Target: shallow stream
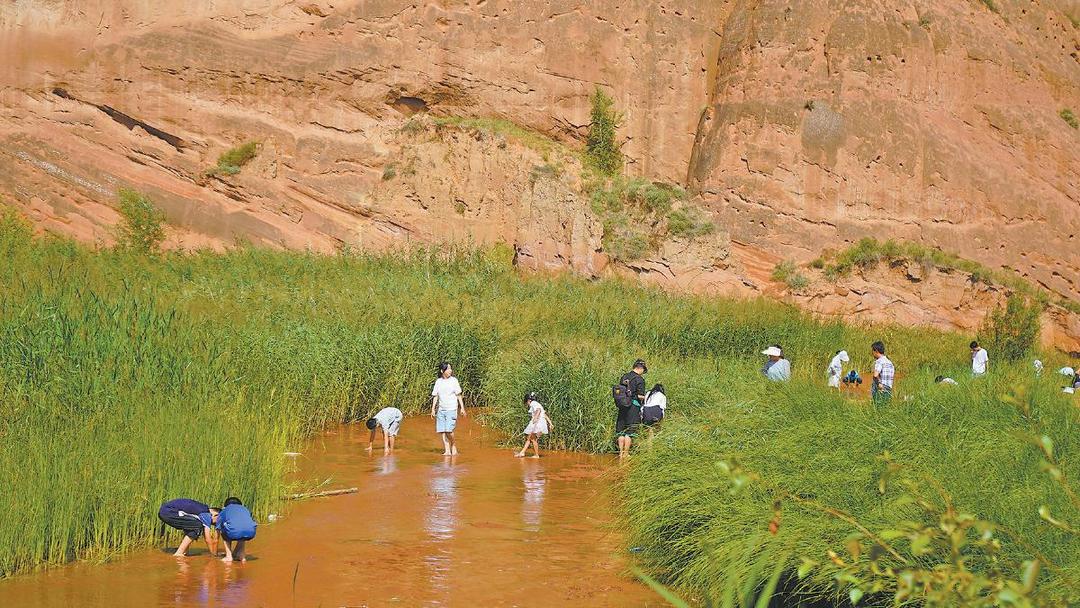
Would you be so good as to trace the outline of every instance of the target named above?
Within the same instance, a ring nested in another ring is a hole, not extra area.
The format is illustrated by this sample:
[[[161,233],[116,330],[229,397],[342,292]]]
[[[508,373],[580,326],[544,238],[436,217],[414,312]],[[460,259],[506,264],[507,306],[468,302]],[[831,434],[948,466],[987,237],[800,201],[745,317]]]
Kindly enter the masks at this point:
[[[654,593],[627,576],[623,540],[612,520],[608,489],[615,460],[581,454],[547,453],[539,460],[513,458],[511,449],[499,448],[482,427],[468,420],[459,426],[460,455],[452,459],[441,457],[442,447],[430,418],[405,419],[396,455],[383,457],[380,437],[373,455],[365,454],[367,431],[362,424],[347,425],[312,439],[297,460],[297,474],[304,479],[332,479],[327,488],[358,486],[359,493],[296,502],[280,520],[261,522],[256,540],[249,544],[249,562],[228,564],[208,556],[204,542],[197,543],[189,558],[178,560],[169,555],[181,538],[178,531],[169,535],[165,547],[132,552],[105,564],[80,563],[0,581],[0,606],[35,608],[73,608],[87,606],[198,607],[525,606],[664,606]]]

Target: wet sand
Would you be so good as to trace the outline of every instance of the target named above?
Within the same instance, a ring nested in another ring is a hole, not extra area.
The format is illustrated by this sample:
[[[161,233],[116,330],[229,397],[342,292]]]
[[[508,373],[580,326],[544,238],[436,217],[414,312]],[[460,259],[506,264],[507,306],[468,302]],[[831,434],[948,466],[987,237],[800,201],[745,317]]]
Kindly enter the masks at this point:
[[[169,536],[165,547],[128,553],[107,564],[79,563],[0,582],[0,606],[35,608],[72,608],[85,606],[344,607],[381,606],[664,606],[650,590],[627,577],[622,540],[612,526],[604,473],[616,465],[613,459],[586,455],[549,453],[539,460],[513,458],[511,449],[498,448],[482,427],[470,421],[458,426],[461,456],[445,459],[432,421],[425,417],[405,420],[395,456],[383,457],[379,438],[373,456],[363,451],[368,431],[360,424],[346,426],[313,439],[296,462],[302,479],[332,479],[327,488],[359,486],[357,494],[306,500],[292,504],[283,518],[271,523],[262,521],[246,564],[226,564],[207,555],[205,543],[198,543],[192,556],[179,561],[169,555],[181,538],[178,531]]]

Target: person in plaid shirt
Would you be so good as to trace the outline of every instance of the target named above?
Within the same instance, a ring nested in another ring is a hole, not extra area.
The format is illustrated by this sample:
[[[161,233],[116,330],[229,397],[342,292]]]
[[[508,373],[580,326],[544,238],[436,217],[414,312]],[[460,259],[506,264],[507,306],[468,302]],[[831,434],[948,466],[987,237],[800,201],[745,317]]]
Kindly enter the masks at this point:
[[[873,401],[888,401],[892,396],[895,371],[895,366],[885,355],[885,347],[882,341],[877,341],[872,344],[872,353],[875,360],[873,368],[872,388],[871,392]]]

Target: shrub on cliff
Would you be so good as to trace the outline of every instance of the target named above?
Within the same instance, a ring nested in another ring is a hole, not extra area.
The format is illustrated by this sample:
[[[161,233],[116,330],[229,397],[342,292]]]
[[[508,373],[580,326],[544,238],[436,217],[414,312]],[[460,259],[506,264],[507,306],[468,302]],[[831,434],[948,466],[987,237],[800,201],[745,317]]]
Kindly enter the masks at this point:
[[[617,131],[623,120],[622,116],[614,107],[614,100],[598,87],[591,98],[591,118],[586,142],[585,157],[585,164],[603,175],[610,176],[617,175],[623,168],[623,156],[617,140]]]
[[[1035,301],[1031,301],[1020,295],[1015,293],[1010,295],[1004,305],[1000,305],[988,314],[981,331],[982,338],[995,355],[1009,361],[1017,361],[1024,358],[1034,349],[1038,342],[1040,327],[1039,317],[1042,311],[1042,305]]]
[[[115,228],[118,248],[143,253],[153,253],[158,251],[165,236],[165,216],[145,194],[129,189],[123,188],[118,192],[121,220]]]
[[[237,175],[243,167],[257,156],[259,143],[255,141],[251,141],[230,149],[220,155],[216,166],[206,171],[206,176],[209,177],[217,175]]]

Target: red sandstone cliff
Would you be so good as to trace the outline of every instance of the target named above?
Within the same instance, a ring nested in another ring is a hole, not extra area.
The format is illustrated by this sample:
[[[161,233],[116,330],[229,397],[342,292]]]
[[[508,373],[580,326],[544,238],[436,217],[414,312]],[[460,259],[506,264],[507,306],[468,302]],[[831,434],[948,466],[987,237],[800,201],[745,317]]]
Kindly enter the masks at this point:
[[[977,2],[887,2],[882,0],[576,1],[367,1],[197,0],[181,3],[76,0],[0,4],[0,195],[48,230],[108,243],[118,186],[147,190],[168,214],[173,246],[226,246],[240,239],[290,248],[391,247],[412,241],[508,241],[517,247],[521,264],[538,268],[570,267],[592,275],[615,271],[599,245],[602,228],[581,193],[575,153],[588,122],[588,95],[597,84],[608,89],[624,113],[628,173],[683,184],[713,216],[720,231],[703,242],[668,242],[632,270],[646,281],[700,291],[759,293],[775,290],[766,277],[777,259],[804,261],[866,235],[922,241],[998,268],[1010,268],[1062,296],[1080,300],[1080,133],[1058,115],[1067,108],[1080,115],[1080,70],[1077,2]],[[904,294],[902,322],[955,326],[961,308],[907,285],[870,280],[870,296],[845,309],[834,296],[796,299],[814,310],[877,318]],[[537,130],[564,144],[541,147],[485,130],[439,127],[431,117],[497,117]],[[237,176],[205,179],[202,175],[222,150],[253,138],[263,143],[259,157]],[[1057,332],[1056,344],[1080,349],[1080,333]]]

